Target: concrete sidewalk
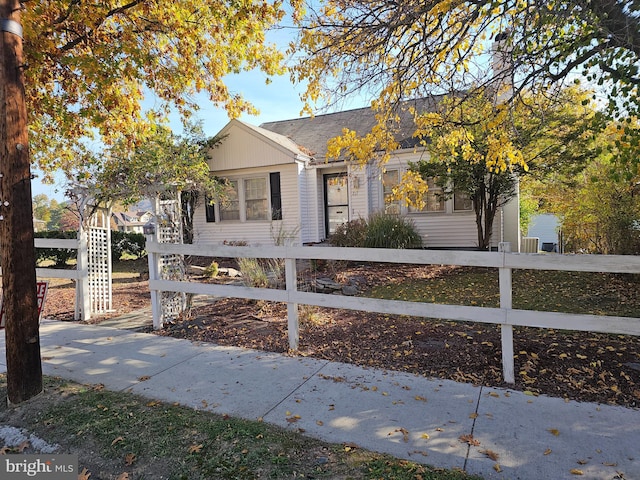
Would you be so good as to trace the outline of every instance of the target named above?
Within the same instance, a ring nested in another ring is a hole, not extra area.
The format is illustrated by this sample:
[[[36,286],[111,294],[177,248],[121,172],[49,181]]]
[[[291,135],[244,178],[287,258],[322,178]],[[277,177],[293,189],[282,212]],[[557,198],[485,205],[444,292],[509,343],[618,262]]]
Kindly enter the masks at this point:
[[[302,357],[293,357],[244,349],[212,345],[106,327],[44,320],[41,326],[41,342],[44,373],[88,384],[104,384],[108,390],[129,391],[150,398],[249,419],[258,419],[290,429],[303,429],[307,435],[332,442],[354,443],[364,448],[439,467],[462,469],[489,479],[551,480],[570,479],[640,479],[640,410],[587,403],[569,402],[557,398],[528,396],[520,392],[471,385]],[[6,371],[4,335],[0,335],[0,371]],[[498,454],[497,460],[490,459],[485,452]],[[573,469],[583,471],[578,477]]]

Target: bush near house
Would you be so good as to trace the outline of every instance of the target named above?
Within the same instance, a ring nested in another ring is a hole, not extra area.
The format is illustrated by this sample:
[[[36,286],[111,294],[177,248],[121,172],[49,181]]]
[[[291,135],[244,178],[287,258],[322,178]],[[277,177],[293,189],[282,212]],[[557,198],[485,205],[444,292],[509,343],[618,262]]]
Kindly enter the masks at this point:
[[[385,248],[399,249],[414,248],[423,248],[423,243],[421,237],[410,220],[399,216],[382,213],[373,214],[368,220],[360,218],[346,223],[337,227],[335,232],[328,240],[333,246],[346,247]]]
[[[111,231],[111,245],[112,259],[115,261],[119,260],[123,254],[127,253],[137,258],[139,258],[145,255],[146,240],[144,235],[140,233],[125,232],[119,231]]]

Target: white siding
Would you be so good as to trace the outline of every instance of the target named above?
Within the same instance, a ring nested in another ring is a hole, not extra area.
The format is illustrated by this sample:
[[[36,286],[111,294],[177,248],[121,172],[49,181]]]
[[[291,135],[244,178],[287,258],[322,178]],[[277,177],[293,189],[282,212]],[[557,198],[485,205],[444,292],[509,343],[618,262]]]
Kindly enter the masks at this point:
[[[208,162],[211,170],[217,173],[232,170],[265,166],[269,167],[277,165],[294,163],[294,153],[276,144],[269,141],[255,131],[238,122],[230,122],[220,133],[224,138],[219,146],[210,151],[211,160]]]
[[[366,218],[370,209],[369,206],[369,183],[367,180],[368,167],[363,168],[357,167],[351,167],[349,170],[349,190],[350,196],[349,201],[350,205],[350,220],[356,220],[360,218]]]
[[[540,214],[532,217],[528,230],[528,237],[538,237],[540,240],[539,246],[543,243],[549,243],[558,244],[559,242],[558,238],[559,220],[554,214]]]
[[[256,168],[241,170],[229,170],[223,173],[225,177],[246,178],[252,176],[266,175],[267,179],[270,172],[280,172],[280,176],[282,203],[282,221],[221,221],[218,214],[215,222],[206,222],[204,203],[197,208],[194,217],[194,228],[195,234],[194,243],[217,243],[239,241],[246,242],[250,245],[273,245],[276,238],[281,231],[288,235],[294,234],[293,244],[301,244],[301,217],[298,186],[298,164],[272,166],[271,168]]]

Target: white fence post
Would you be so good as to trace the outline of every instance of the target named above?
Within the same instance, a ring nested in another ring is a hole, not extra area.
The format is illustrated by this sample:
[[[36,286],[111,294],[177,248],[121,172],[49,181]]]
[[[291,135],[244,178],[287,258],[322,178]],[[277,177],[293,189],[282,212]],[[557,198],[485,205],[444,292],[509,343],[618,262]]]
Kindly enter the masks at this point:
[[[298,349],[299,343],[299,329],[298,308],[298,304],[294,302],[287,302],[288,322],[288,328],[289,348],[294,351]],[[297,291],[297,279],[296,258],[285,258],[285,275],[286,287],[288,295],[291,296]]]
[[[76,299],[76,305],[74,319],[85,321],[90,319],[91,313],[91,300],[89,282],[88,249],[88,232],[83,228],[81,222],[78,232],[77,268],[79,277],[77,280]]]
[[[149,282],[160,279],[159,268],[160,255],[156,252],[152,251],[148,248],[150,244],[155,243],[155,231],[149,231],[145,226],[145,233],[147,250],[149,273]],[[153,326],[154,330],[160,330],[163,326],[161,299],[162,292],[152,289],[150,291]]]
[[[499,269],[500,309],[508,310],[512,310],[512,269],[504,266],[506,264],[505,260],[505,256],[511,253],[511,246],[509,242],[501,242],[498,247],[503,257],[502,265]],[[513,325],[501,324],[501,340],[502,354],[503,372],[504,382],[513,384],[515,383],[514,364],[513,331]]]

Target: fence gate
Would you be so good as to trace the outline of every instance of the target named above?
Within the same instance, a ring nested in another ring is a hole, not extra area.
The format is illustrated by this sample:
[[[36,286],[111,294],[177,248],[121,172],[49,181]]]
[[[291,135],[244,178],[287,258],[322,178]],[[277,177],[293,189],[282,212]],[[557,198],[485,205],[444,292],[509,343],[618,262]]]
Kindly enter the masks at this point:
[[[79,288],[76,288],[76,319],[88,320],[92,314],[103,314],[113,311],[112,304],[112,276],[111,251],[110,208],[90,205],[87,198],[82,198],[78,209],[83,212],[80,223],[78,234],[78,269],[82,272],[79,281]]]
[[[156,238],[158,243],[164,243],[183,244],[180,193],[176,192],[174,198],[162,199],[156,196],[154,211],[156,222]],[[173,320],[183,313],[186,307],[186,294],[178,292],[164,292],[160,292],[160,325],[166,321]],[[181,281],[185,279],[186,269],[183,255],[176,254],[160,255],[158,262],[158,275],[160,279]]]

